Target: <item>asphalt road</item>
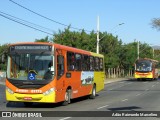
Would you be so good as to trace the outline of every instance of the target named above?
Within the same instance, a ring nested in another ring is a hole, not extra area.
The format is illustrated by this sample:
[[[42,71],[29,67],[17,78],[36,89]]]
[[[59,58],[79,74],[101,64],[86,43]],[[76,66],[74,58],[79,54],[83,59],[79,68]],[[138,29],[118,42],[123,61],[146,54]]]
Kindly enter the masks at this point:
[[[0,85],[0,111],[54,111],[58,112],[59,111],[63,112],[65,114],[64,110],[65,111],[84,111],[82,112],[73,112],[73,114],[77,114],[82,117],[72,117],[66,116],[50,118],[51,117],[46,117],[46,119],[65,120],[75,120],[73,119],[80,120],[84,119],[86,120],[100,119],[101,120],[113,120],[111,119],[120,120],[136,120],[134,119],[143,120],[160,119],[158,116],[157,118],[155,113],[155,117],[95,117],[97,114],[97,116],[105,113],[105,115],[113,113],[115,114],[121,112],[125,112],[125,111],[134,113],[138,113],[145,111],[149,111],[149,113],[153,113],[151,112],[156,111],[160,114],[160,84],[160,80],[151,81],[147,81],[125,80],[121,80],[123,81],[119,81],[111,83],[105,85],[105,89],[99,93],[97,95],[96,99],[91,100],[86,97],[81,98],[73,100],[72,99],[72,103],[66,106],[62,106],[59,104],[35,104],[31,107],[26,107],[21,103],[7,103],[5,100],[5,86],[1,84]],[[84,118],[83,113],[85,112],[93,115],[90,115],[94,117],[86,117]],[[55,112],[51,112],[53,116],[54,113]],[[98,112],[101,111],[103,112]]]

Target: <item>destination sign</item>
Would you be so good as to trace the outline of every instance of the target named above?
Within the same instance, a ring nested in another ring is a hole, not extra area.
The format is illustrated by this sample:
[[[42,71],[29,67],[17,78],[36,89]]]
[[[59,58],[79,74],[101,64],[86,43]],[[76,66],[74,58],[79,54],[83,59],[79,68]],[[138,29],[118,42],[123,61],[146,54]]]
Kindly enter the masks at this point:
[[[52,47],[47,45],[19,45],[15,46],[11,46],[10,50],[13,51],[17,50],[15,51],[19,51],[23,50],[21,51],[26,50],[36,50],[37,51],[38,50],[43,51],[41,50],[45,51],[44,50],[48,51],[52,51],[51,50]]]
[[[15,50],[49,50],[49,46],[15,46]]]

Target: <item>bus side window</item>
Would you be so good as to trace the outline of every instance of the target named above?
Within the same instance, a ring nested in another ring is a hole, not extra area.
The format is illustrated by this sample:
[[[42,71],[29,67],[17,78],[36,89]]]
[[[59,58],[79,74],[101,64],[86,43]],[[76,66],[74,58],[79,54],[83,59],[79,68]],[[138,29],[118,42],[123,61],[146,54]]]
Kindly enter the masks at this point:
[[[103,71],[103,60],[104,59],[100,58],[100,71]]]
[[[67,67],[68,71],[73,71],[75,68],[75,57],[74,53],[70,52],[67,52]]]
[[[94,57],[90,56],[90,62],[89,60],[90,64],[90,71],[94,71]]]
[[[82,70],[81,66],[82,62],[82,55],[81,54],[77,54],[76,52],[75,57],[76,61],[75,66],[75,70],[80,71]]]
[[[57,58],[57,74],[58,80],[64,73],[64,56],[60,55],[58,55]]]
[[[99,71],[99,66],[100,68],[99,62],[99,58],[97,57],[95,57],[95,70],[98,71]]]
[[[82,70],[86,71],[90,70],[89,67],[89,56],[87,55],[82,55],[82,62],[83,60],[82,65]]]

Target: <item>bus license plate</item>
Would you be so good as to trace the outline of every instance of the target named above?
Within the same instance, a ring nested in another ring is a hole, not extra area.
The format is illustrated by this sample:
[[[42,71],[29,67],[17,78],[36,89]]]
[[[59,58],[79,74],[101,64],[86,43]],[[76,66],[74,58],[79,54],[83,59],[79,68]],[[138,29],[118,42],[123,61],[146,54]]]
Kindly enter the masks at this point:
[[[27,100],[32,100],[32,97],[25,97],[22,99]]]

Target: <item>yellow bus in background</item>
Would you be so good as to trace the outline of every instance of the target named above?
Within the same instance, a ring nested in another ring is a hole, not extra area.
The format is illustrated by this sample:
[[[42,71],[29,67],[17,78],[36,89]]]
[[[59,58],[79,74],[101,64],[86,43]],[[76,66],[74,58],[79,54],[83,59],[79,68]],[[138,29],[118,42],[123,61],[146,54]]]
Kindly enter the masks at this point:
[[[134,77],[138,80],[146,79],[150,79],[153,80],[158,78],[159,76],[159,70],[158,65],[159,61],[147,58],[142,58],[137,60],[136,59],[135,66],[135,70]]]

